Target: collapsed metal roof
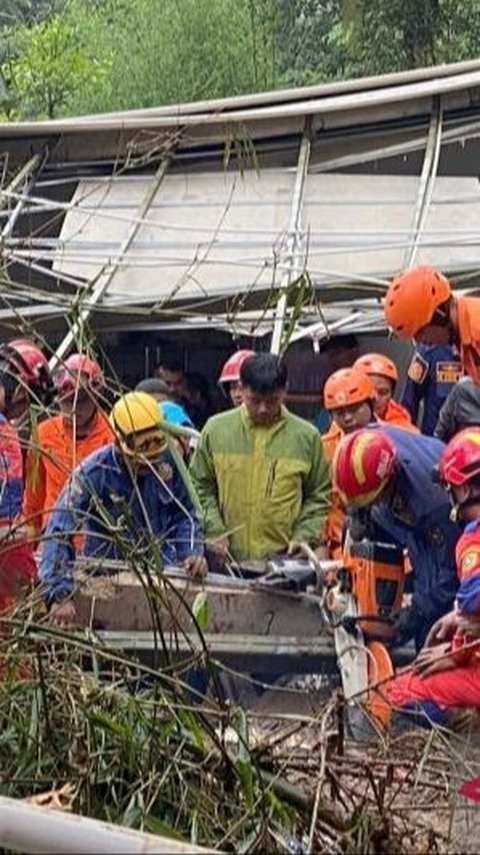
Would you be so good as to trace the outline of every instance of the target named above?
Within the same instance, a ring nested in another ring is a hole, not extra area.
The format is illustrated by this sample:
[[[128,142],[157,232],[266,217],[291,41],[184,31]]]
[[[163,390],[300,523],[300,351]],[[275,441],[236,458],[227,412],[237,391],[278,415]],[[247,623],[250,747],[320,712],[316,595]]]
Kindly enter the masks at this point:
[[[277,347],[285,322],[293,322],[297,337],[305,324],[315,324],[315,334],[326,334],[326,325],[377,328],[383,323],[379,300],[392,273],[416,263],[432,263],[451,275],[459,287],[477,288],[480,268],[478,164],[480,160],[480,60],[374,78],[183,105],[44,122],[0,124],[0,141],[5,166],[0,201],[4,275],[0,323],[10,323],[20,310],[36,323],[53,323],[60,330],[69,312],[74,326],[65,346],[68,350],[80,320],[90,315],[103,329],[123,322],[176,323],[203,322],[231,329],[237,323],[253,333],[273,329]]]

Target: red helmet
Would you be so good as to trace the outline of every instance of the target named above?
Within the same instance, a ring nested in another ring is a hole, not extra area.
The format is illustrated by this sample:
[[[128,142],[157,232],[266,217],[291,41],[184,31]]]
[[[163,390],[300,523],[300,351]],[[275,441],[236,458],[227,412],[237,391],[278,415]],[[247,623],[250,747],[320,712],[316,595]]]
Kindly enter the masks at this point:
[[[366,506],[372,504],[389,481],[395,469],[397,458],[395,446],[388,436],[380,430],[374,429],[360,429],[344,437],[339,444],[333,460],[333,480],[341,499],[345,505]]]
[[[375,390],[372,382],[369,376],[362,370],[353,367],[351,368],[340,369],[329,376],[325,384],[324,391],[324,402],[326,410],[333,410],[339,408],[347,407],[351,405],[374,399],[375,395]]]
[[[243,350],[239,350],[227,359],[222,368],[218,382],[221,384],[223,383],[238,382],[240,378],[240,370],[243,363],[247,358],[255,355],[255,351],[244,349]]]
[[[62,397],[72,394],[81,387],[90,389],[92,391],[100,389],[104,384],[104,379],[102,371],[98,363],[83,354],[74,353],[63,362],[55,374],[54,380],[57,394]]]
[[[396,367],[392,360],[382,354],[376,353],[368,353],[358,358],[354,364],[354,368],[359,368],[366,372],[369,376],[376,375],[390,379],[395,383],[398,381],[398,372]]]
[[[445,276],[428,266],[420,266],[402,273],[391,282],[385,298],[384,311],[387,323],[398,337],[407,339],[412,338],[425,326],[429,324],[439,306],[450,298],[451,294],[450,284]]]
[[[47,359],[40,348],[32,340],[18,338],[0,346],[0,358],[10,366],[18,377],[20,382],[29,388],[33,395],[46,403],[52,397],[53,385]]]
[[[480,475],[480,427],[470,427],[462,430],[452,438],[444,450],[440,458],[438,470],[441,481],[448,485],[459,486]]]

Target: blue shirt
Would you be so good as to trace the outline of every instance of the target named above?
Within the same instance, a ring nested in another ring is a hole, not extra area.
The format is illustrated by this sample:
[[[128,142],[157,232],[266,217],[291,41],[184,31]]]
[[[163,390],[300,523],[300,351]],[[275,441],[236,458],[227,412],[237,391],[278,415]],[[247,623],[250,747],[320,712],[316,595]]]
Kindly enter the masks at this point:
[[[441,407],[462,374],[462,365],[453,348],[449,345],[441,345],[432,347],[421,345],[416,349],[409,367],[406,380],[401,397],[401,403],[409,412],[413,422],[417,422],[420,404],[423,400],[423,414],[420,428],[422,433],[428,435],[433,435]]]
[[[184,484],[169,453],[163,454],[155,471],[133,477],[114,444],[109,444],[92,453],[77,467],[61,494],[47,524],[39,570],[39,577],[46,587],[47,600],[54,601],[71,593],[73,587],[70,565],[75,558],[74,533],[84,533],[83,555],[125,560],[133,554],[140,556],[152,556],[157,545],[162,564],[180,563],[190,555],[204,555],[200,527]]]
[[[414,585],[413,602],[414,609],[428,625],[452,608],[458,585],[455,557],[455,547],[461,532],[460,526],[450,520],[451,507],[446,490],[434,481],[432,476],[444,447],[443,443],[439,440],[386,424],[370,425],[374,429],[380,429],[389,436],[396,448],[398,463],[394,479],[394,492],[389,494],[374,505],[371,512],[372,520],[398,544],[407,549],[414,573]]]

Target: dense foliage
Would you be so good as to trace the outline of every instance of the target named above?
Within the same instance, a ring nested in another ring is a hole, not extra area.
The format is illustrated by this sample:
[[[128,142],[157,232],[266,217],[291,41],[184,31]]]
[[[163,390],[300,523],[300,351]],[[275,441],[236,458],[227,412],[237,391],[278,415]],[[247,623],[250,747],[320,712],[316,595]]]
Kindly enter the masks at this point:
[[[480,0],[3,0],[0,15],[0,114],[3,119],[39,118],[140,107],[225,96],[279,87],[303,85],[353,76],[374,74],[475,57],[480,46]]]

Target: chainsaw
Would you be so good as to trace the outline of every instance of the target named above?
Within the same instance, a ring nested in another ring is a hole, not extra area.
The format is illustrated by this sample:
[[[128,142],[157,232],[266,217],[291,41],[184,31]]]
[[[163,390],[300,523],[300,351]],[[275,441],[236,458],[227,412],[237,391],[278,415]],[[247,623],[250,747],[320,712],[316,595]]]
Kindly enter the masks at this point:
[[[333,632],[337,663],[342,682],[343,694],[352,714],[349,718],[353,718],[360,705],[380,726],[387,726],[390,716],[390,706],[379,691],[383,683],[393,675],[393,666],[387,645],[395,633],[395,623],[401,608],[403,592],[404,560],[402,549],[391,544],[374,543],[370,541],[353,542],[347,539],[343,561],[321,561],[305,543],[301,547],[301,556],[274,556],[266,562],[266,574],[251,583],[254,587],[293,591],[316,598],[326,626]]]

